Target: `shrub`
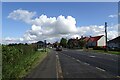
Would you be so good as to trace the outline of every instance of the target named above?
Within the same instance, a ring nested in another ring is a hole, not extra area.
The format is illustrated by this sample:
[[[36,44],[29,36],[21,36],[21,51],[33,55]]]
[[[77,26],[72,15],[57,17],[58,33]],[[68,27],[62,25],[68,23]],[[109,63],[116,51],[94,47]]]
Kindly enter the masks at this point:
[[[92,48],[94,49],[92,50],[106,50],[102,47],[96,46]]]

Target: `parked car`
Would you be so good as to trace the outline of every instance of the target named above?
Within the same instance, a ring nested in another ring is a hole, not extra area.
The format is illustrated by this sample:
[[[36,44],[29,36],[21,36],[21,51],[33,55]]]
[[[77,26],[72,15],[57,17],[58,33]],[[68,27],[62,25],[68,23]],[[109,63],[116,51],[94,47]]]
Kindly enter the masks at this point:
[[[62,47],[61,46],[57,46],[56,49],[56,51],[62,51]]]

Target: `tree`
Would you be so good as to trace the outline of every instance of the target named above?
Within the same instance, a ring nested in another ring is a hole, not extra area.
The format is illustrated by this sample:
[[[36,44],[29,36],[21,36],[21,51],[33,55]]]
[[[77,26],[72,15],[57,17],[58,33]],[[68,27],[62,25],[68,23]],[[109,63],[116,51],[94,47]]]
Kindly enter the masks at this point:
[[[66,48],[67,46],[67,39],[63,38],[61,38],[60,44],[61,46]]]
[[[81,48],[83,48],[85,46],[86,42],[85,40],[79,40],[78,43]]]
[[[74,46],[74,39],[69,39],[67,44],[68,46],[68,48],[73,48]]]
[[[53,47],[55,48],[60,44],[56,41],[57,42],[53,43]]]

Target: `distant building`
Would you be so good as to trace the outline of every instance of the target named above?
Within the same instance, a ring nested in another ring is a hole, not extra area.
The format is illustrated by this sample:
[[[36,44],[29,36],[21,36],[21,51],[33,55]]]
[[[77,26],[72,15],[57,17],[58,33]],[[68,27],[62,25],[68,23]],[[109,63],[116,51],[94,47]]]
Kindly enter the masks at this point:
[[[105,36],[103,35],[99,35],[101,36],[97,36],[91,37],[92,36],[88,37],[82,37],[84,41],[85,39],[86,42],[86,46],[89,47],[96,47],[94,46],[105,47],[106,45],[105,40]]]
[[[81,45],[80,46],[79,41],[81,40],[85,41],[85,46],[89,48],[92,47],[90,48],[95,47],[99,47],[97,46],[102,47],[104,48],[106,45],[105,40],[105,36],[103,35],[99,35],[101,36],[97,36],[91,37],[92,36],[88,37],[83,37],[82,35],[80,39],[77,38],[75,39],[69,39],[68,42],[68,47],[72,48],[75,47],[80,47]]]
[[[44,46],[44,42],[43,41],[39,41],[35,44],[37,44],[37,48],[43,48]]]
[[[111,48],[116,48],[120,49],[120,36],[117,37],[113,39],[108,41],[108,47]]]
[[[67,43],[69,48],[75,48],[79,47],[79,40],[77,36],[76,39],[69,39],[68,42],[69,43]]]

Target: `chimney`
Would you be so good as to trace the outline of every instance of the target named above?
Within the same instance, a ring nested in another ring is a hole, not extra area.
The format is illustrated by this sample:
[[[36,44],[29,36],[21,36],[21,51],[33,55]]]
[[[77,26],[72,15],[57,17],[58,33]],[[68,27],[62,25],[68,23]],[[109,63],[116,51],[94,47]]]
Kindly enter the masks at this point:
[[[83,38],[83,36],[80,37]]]
[[[75,38],[78,40],[78,37]]]

